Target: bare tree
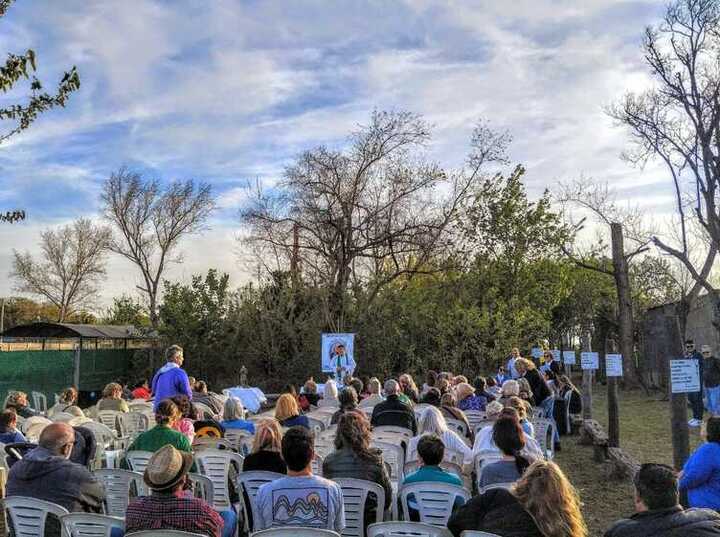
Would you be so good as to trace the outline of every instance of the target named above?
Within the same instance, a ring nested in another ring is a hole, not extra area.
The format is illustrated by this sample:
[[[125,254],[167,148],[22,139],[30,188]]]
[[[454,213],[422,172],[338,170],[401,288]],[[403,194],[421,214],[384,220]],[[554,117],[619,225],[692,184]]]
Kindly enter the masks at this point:
[[[634,147],[624,155],[632,163],[643,164],[650,159],[660,159],[665,165],[673,181],[676,209],[679,220],[679,239],[671,243],[664,237],[655,235],[652,240],[660,249],[678,259],[692,276],[695,284],[678,305],[686,317],[690,304],[704,287],[718,305],[718,293],[709,280],[720,243],[720,209],[717,204],[720,185],[720,64],[717,57],[720,44],[720,6],[716,0],[675,0],[669,5],[663,21],[659,26],[646,28],[643,46],[645,59],[655,82],[654,87],[642,93],[626,95],[622,101],[609,109],[609,114],[629,130]],[[688,214],[692,214],[710,240],[710,245],[701,258],[693,255]]]
[[[329,290],[327,324],[333,330],[343,330],[346,294],[350,284],[367,284],[370,302],[384,286],[403,276],[432,272],[432,260],[448,247],[450,225],[458,215],[462,203],[486,163],[503,161],[509,137],[505,134],[496,134],[482,123],[475,129],[472,141],[473,151],[466,170],[450,174],[424,159],[421,151],[430,138],[430,127],[418,116],[407,112],[374,112],[369,125],[361,127],[351,135],[347,149],[337,150],[320,147],[304,153],[286,169],[279,187],[271,192],[258,191],[257,196],[241,213],[241,218],[250,228],[245,241],[252,245],[264,245],[271,255],[297,270],[302,266],[303,276],[316,281]]]
[[[121,255],[136,265],[141,271],[144,284],[136,287],[147,296],[149,312],[152,326],[157,329],[159,323],[158,312],[158,297],[163,273],[169,263],[182,261],[176,253],[177,244],[183,236],[200,230],[215,207],[210,185],[205,183],[196,184],[191,180],[183,182],[173,182],[163,189],[158,180],[146,180],[138,174],[123,168],[109,177],[104,184],[102,196],[105,217],[116,229],[109,246],[112,251]]]
[[[14,250],[13,270],[10,275],[18,281],[18,290],[42,296],[58,308],[58,321],[62,322],[79,307],[90,304],[97,292],[97,287],[105,274],[105,254],[109,241],[110,233],[108,228],[95,225],[87,219],[79,219],[73,223],[55,230],[45,230],[41,236],[41,257],[38,261],[28,252],[22,253]]]

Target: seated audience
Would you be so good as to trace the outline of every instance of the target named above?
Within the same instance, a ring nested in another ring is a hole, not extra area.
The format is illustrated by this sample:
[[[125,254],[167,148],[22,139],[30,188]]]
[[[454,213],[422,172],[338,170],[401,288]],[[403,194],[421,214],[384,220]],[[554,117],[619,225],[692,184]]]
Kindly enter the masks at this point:
[[[679,477],[679,489],[687,491],[689,507],[709,508],[715,510],[720,510],[720,417],[711,417],[706,421],[705,436],[706,442],[698,447],[686,462]]]
[[[191,453],[191,445],[187,437],[173,428],[176,422],[182,418],[180,411],[175,403],[170,399],[164,399],[157,407],[155,414],[156,425],[147,431],[140,433],[136,439],[132,442],[126,451],[144,451],[155,452],[165,445],[171,445],[181,451]]]
[[[69,460],[75,440],[75,433],[72,427],[65,423],[53,423],[44,428],[39,439],[39,445],[14,464],[10,470],[6,487],[6,497],[18,496],[29,497],[57,504],[72,512],[102,513],[105,494],[104,486],[86,467]],[[53,517],[48,522],[46,529],[46,536],[60,536],[60,525],[58,520]]]
[[[410,374],[404,374],[399,377],[398,381],[400,385],[401,389],[401,393],[403,394],[410,400],[411,404],[417,404],[420,398],[419,396],[419,392],[413,378]]]
[[[301,410],[305,412],[310,410],[311,406],[317,406],[320,397],[317,391],[317,385],[312,377],[304,383],[302,392],[299,397],[299,403]]]
[[[39,415],[38,412],[31,408],[28,403],[27,394],[23,392],[15,391],[17,392],[10,392],[6,398],[5,409],[11,409],[15,411],[17,415],[27,419],[28,418]]]
[[[381,451],[370,447],[371,436],[369,420],[361,411],[350,411],[345,413],[340,417],[334,442],[336,451],[327,455],[323,462],[323,477],[330,479],[343,478],[361,479],[379,484],[385,490],[385,502],[381,509],[386,509],[390,506],[392,498],[392,488],[387,468],[384,463]],[[368,499],[365,508],[365,524],[375,520],[377,505],[377,498],[373,497]]]
[[[192,445],[195,435],[194,421],[196,417],[194,409],[189,398],[185,395],[177,395],[171,398],[171,399],[176,405],[180,413],[180,418],[173,423],[172,428],[186,436],[190,444]]]
[[[449,429],[445,420],[439,409],[432,407],[427,407],[422,412],[419,424],[420,435],[412,438],[409,443],[407,451],[408,455],[407,460],[415,460],[418,454],[417,449],[418,444],[425,435],[434,435],[440,438],[443,442],[445,455],[449,450],[461,456],[461,460],[455,462],[462,466],[463,463],[468,464],[472,464],[472,451],[459,435],[454,431]]]
[[[238,429],[247,431],[253,434],[255,433],[255,424],[251,421],[245,419],[245,410],[241,401],[238,397],[230,396],[225,403],[223,413],[223,420],[220,424],[226,429]]]
[[[458,408],[464,411],[485,411],[487,400],[484,396],[475,394],[475,389],[469,384],[465,382],[462,382],[455,386],[455,392],[457,400],[457,404]]]
[[[359,408],[373,407],[379,403],[383,402],[385,400],[381,394],[381,383],[376,377],[372,377],[369,381],[367,387],[369,395],[359,403]]]
[[[332,403],[339,405],[338,400],[338,392],[337,385],[334,380],[328,379],[325,383],[324,388],[323,399],[328,407]]]
[[[130,502],[126,511],[125,524],[127,533],[151,530],[176,530],[214,537],[229,536],[234,533],[234,527],[224,528],[223,518],[209,505],[202,499],[193,497],[189,492],[190,483],[187,475],[193,463],[193,456],[189,453],[180,451],[167,444],[153,454],[144,473],[143,480],[152,491],[150,495],[137,497]]]
[[[263,418],[256,423],[256,428],[250,455],[245,456],[242,470],[246,472],[249,471],[268,471],[277,473],[286,474],[287,470],[286,464],[281,455],[281,446],[282,434],[279,423],[275,419],[269,418]]]
[[[509,490],[501,488],[492,489],[481,495],[476,496],[454,513],[448,522],[448,528],[455,537],[459,537],[464,530],[483,531],[501,536],[544,537],[585,537],[589,534],[580,509],[580,502],[576,491],[556,464],[549,461],[539,460],[529,466],[519,481]],[[654,534],[649,534],[639,534],[649,536]]]
[[[439,408],[441,404],[441,398],[440,393],[438,389],[433,387],[427,390],[421,398],[421,404],[431,405]]]
[[[474,432],[471,427],[464,412],[458,408],[457,409],[455,396],[450,391],[441,396],[441,404],[440,409],[442,414],[445,418],[454,419],[463,422],[468,432],[466,436],[472,441],[474,438]]]
[[[192,393],[192,403],[200,403],[207,406],[212,410],[214,414],[218,415],[222,414],[223,408],[223,400],[216,394],[208,391],[207,383],[201,380],[195,382]]]
[[[411,431],[413,435],[417,434],[417,424],[415,414],[411,407],[401,401],[399,397],[400,387],[397,381],[390,379],[385,382],[384,390],[386,395],[386,400],[376,405],[373,409],[371,423],[373,427],[380,426],[394,426],[403,427]]]
[[[283,393],[277,401],[275,411],[275,419],[277,419],[283,427],[301,426],[309,429],[310,427],[309,421],[306,416],[301,415],[296,399],[291,393]]]
[[[27,442],[24,436],[17,428],[17,415],[13,409],[3,410],[0,414],[0,443],[5,444]]]
[[[523,400],[527,402],[531,407],[535,405],[535,400],[532,393],[532,390],[529,383],[526,379],[521,377],[516,380],[519,386],[519,397]]]
[[[529,412],[532,412],[532,408],[527,401],[522,400],[518,397],[510,397],[506,405],[506,407],[514,408],[517,412],[523,430],[526,435],[534,438],[535,436],[534,426],[527,418]]]
[[[430,388],[435,388],[438,378],[437,372],[433,370],[428,370],[425,381],[422,387],[421,395],[423,396],[427,393]]]
[[[560,375],[557,379],[558,392],[560,397],[565,398],[568,391],[573,393],[570,397],[569,412],[572,414],[578,414],[582,413],[582,401],[581,394],[568,377],[564,375]]]
[[[339,418],[345,413],[356,410],[358,407],[358,396],[356,390],[352,386],[348,386],[341,391],[338,398],[340,406],[339,410],[335,412],[331,418],[331,425],[338,423]]]
[[[254,525],[255,531],[275,527],[300,525],[320,529],[328,529],[341,533],[345,526],[345,522],[342,491],[339,485],[327,479],[313,475],[311,464],[314,454],[314,437],[308,429],[298,426],[289,428],[282,440],[282,455],[288,467],[287,477],[262,485],[257,492],[256,501],[258,517]],[[298,520],[294,513],[302,513],[302,519]]]
[[[554,416],[555,397],[552,391],[541,374],[536,367],[534,363],[525,359],[521,358],[516,360],[515,367],[517,370],[528,382],[532,391],[535,406],[541,407],[544,411],[545,417],[551,420],[555,423]],[[557,424],[555,424],[554,433],[554,443],[555,451],[561,451],[560,439]]]
[[[405,476],[402,485],[406,485],[419,482],[436,482],[445,483],[463,487],[463,482],[461,478],[455,474],[444,469],[440,465],[444,458],[445,447],[442,440],[436,435],[429,434],[421,436],[417,444],[417,451],[421,465],[419,469]],[[411,521],[419,521],[418,506],[412,495],[408,495],[408,500],[409,516]],[[458,497],[454,506],[456,508],[463,504],[462,498]]]
[[[525,457],[520,454],[525,447],[525,435],[517,419],[509,416],[501,416],[495,423],[493,430],[493,441],[502,453],[503,457],[501,461],[483,464],[478,481],[479,489],[498,483],[511,483],[520,478],[531,462]]]
[[[489,454],[495,453],[501,454],[500,450],[493,441],[493,436],[494,424],[491,426],[486,426],[477,432],[473,448],[473,454],[476,455],[480,453]],[[513,408],[504,408],[496,401],[488,405],[488,419],[495,421],[502,416],[507,416],[519,421],[518,412]],[[523,455],[531,459],[541,459],[545,457],[539,444],[533,437],[525,436],[525,446],[522,451]],[[494,407],[496,403],[500,408]]]
[[[123,390],[122,386],[117,383],[113,382],[106,385],[102,393],[102,397],[96,405],[96,411],[108,411],[129,412],[129,408],[127,402],[122,398]]]
[[[489,375],[486,379],[487,391],[497,399],[500,395],[500,388],[495,378]]]
[[[143,400],[148,401],[152,396],[149,387],[149,379],[145,378],[138,381],[137,382],[131,393],[134,400]]]
[[[486,401],[489,402],[495,401],[496,397],[488,391],[487,386],[486,379],[480,376],[476,376],[473,382],[473,386],[475,390],[475,395],[485,397]]]
[[[611,526],[605,534],[605,537],[642,537],[646,536],[661,537],[707,537],[720,534],[720,515],[713,510],[696,508],[684,509],[679,502],[678,482],[673,469],[666,465],[649,463],[643,464],[634,478],[634,500],[636,513],[629,518],[620,520]]]
[[[78,394],[77,390],[73,387],[63,389],[59,396],[58,402],[48,410],[48,417],[52,418],[56,413],[64,412],[72,414],[73,416],[80,417],[85,416],[81,409],[77,406]]]
[[[358,378],[352,378],[352,380],[345,386],[354,388],[357,396],[359,402],[363,397],[364,387],[364,383]]]
[[[501,390],[501,396],[498,401],[505,406],[507,406],[508,400],[512,397],[518,397],[520,391],[518,382],[514,380],[508,380],[503,383]]]

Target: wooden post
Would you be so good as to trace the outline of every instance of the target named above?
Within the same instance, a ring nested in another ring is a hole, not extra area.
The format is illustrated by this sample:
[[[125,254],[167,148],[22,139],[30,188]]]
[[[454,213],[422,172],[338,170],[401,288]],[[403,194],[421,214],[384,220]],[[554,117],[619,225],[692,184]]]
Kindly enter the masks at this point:
[[[681,470],[689,456],[689,427],[687,421],[688,414],[687,409],[688,400],[686,393],[671,393],[671,433],[673,452],[673,463],[676,470]],[[678,324],[677,319],[669,316],[666,319],[666,331],[670,345],[668,352],[672,359],[680,359],[683,355],[683,345]]]
[[[607,376],[607,392],[608,396],[607,400],[608,420],[608,447],[620,447],[619,403],[618,396],[618,377],[612,376]],[[606,371],[607,373],[607,364]]]
[[[631,288],[630,287],[628,262],[624,252],[624,246],[623,229],[620,223],[610,223],[612,247],[613,273],[616,285],[618,305],[619,345],[620,352],[623,356],[623,386],[632,386],[637,384],[636,371],[634,364],[634,336]]]
[[[588,420],[592,419],[592,384],[593,370],[583,370],[582,385],[583,386],[582,397],[583,419]],[[589,352],[591,351],[591,337],[588,329],[583,336],[583,350]]]
[[[80,388],[80,365],[81,355],[82,337],[80,341],[75,350],[73,364],[73,385],[79,392]]]

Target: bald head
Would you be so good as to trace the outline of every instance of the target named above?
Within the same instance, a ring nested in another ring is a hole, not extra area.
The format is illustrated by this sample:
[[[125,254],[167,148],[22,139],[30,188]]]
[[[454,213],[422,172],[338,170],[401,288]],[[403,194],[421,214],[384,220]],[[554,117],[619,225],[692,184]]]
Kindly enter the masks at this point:
[[[395,395],[398,393],[399,389],[399,385],[397,381],[393,379],[392,379],[385,381],[384,388],[385,394],[389,396],[390,395]]]
[[[72,449],[75,437],[74,430],[71,426],[66,423],[52,423],[43,429],[38,442],[40,446],[57,455],[68,458]]]

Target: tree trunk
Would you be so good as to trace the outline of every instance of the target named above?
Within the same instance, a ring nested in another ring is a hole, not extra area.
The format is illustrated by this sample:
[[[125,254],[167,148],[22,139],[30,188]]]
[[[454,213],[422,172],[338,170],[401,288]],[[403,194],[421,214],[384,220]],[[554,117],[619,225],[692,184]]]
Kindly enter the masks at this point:
[[[618,387],[618,378],[614,376],[607,376],[607,392],[608,396],[607,400],[608,422],[608,447],[620,447],[620,435],[619,412]],[[615,346],[613,342],[613,351]]]
[[[671,393],[671,435],[673,451],[673,463],[676,470],[681,470],[689,456],[689,427],[687,422],[688,410],[688,401],[686,393]],[[670,344],[669,353],[672,358],[677,359],[683,357],[683,339],[680,334],[680,330],[676,318],[668,316],[665,320],[668,337]]]
[[[611,228],[613,267],[617,293],[618,309],[619,341],[620,351],[623,357],[623,383],[625,387],[634,387],[638,385],[639,381],[634,362],[633,321],[632,302],[628,264],[624,252],[623,230],[621,223],[612,223]]]
[[[149,314],[151,325],[154,330],[159,330],[159,315],[157,309],[157,296],[153,293],[149,293]]]
[[[583,370],[582,384],[583,388],[582,394],[582,398],[583,420],[588,420],[592,419],[592,377],[593,373],[592,370]],[[589,331],[585,331],[585,335],[583,337],[583,351],[591,351],[591,336]]]

